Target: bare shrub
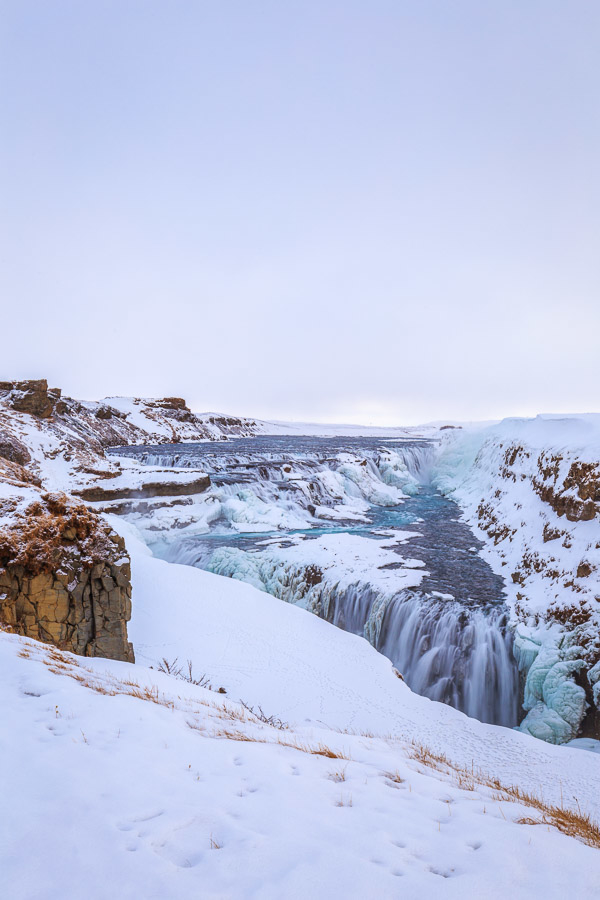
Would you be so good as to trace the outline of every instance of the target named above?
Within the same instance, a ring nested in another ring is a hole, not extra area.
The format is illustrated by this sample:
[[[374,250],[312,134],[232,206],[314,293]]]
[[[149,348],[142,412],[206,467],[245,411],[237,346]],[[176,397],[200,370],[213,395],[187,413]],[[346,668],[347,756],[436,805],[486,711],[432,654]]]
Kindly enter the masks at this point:
[[[256,719],[262,723],[279,730],[287,730],[290,725],[275,715],[267,716],[260,705],[256,709],[242,700],[240,700],[241,705]]]
[[[191,660],[187,660],[186,666],[178,664],[177,656],[172,662],[163,657],[156,670],[191,684],[211,690],[213,690],[212,686],[207,675],[203,674],[200,678],[196,678],[193,673],[193,664]]]

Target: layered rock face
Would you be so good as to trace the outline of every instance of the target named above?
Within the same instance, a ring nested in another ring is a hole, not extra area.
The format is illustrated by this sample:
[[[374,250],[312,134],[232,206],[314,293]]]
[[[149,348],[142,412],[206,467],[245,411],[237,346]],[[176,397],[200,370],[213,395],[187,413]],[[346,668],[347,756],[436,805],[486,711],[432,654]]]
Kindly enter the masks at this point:
[[[43,419],[48,418],[55,413],[61,413],[66,411],[66,404],[61,399],[61,389],[48,389],[48,385],[45,379],[16,382],[0,382],[0,390],[8,391],[7,404],[14,410],[31,414]]]
[[[134,662],[133,648],[127,639],[127,623],[131,615],[131,581],[130,563],[123,539],[96,515],[81,504],[74,503],[63,494],[40,494],[39,499],[14,512],[9,526],[0,531],[0,621],[17,633],[53,644],[80,655],[105,657]]]
[[[565,515],[570,522],[589,521],[600,515],[600,463],[594,463],[575,461],[570,464],[566,476],[562,472],[564,457],[560,454],[547,453],[541,453],[537,461],[539,476],[533,478],[533,484],[538,496],[552,507],[559,517]]]

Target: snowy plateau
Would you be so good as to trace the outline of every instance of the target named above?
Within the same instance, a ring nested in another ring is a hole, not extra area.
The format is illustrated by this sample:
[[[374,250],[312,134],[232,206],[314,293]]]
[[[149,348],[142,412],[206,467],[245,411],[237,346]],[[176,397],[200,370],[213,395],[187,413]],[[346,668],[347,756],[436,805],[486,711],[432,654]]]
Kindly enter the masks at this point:
[[[195,414],[181,398],[109,398],[97,403],[76,401],[40,382],[0,382],[0,659],[4,720],[0,735],[3,810],[0,840],[2,895],[15,900],[158,898],[526,898],[600,897],[600,416],[548,416],[482,425],[384,429],[271,423],[214,413]]]

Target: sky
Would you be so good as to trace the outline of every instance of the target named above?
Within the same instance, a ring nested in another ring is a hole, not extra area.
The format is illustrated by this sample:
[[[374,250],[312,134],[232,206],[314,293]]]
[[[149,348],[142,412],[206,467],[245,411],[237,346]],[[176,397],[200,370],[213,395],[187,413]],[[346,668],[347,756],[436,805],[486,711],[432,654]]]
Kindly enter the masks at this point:
[[[386,425],[600,410],[600,4],[591,0],[246,0],[0,0],[0,379],[45,377],[69,395],[88,400],[113,395],[184,396],[192,408],[268,418]]]

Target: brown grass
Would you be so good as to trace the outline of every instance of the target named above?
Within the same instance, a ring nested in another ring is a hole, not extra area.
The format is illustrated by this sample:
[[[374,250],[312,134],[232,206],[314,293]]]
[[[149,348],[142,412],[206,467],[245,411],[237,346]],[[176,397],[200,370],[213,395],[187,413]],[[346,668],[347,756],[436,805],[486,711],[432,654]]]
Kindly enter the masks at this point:
[[[276,742],[282,746],[289,747],[311,755],[318,755],[333,759],[344,759],[349,760],[352,758],[341,751],[335,750],[326,745],[321,742],[314,746],[300,741],[297,739],[288,740],[280,738]]]
[[[233,730],[224,728],[226,729],[219,729],[211,735],[213,737],[236,741],[259,743],[273,743],[267,741],[265,738],[257,737],[248,733],[237,730]]]
[[[212,733],[212,737],[244,742],[276,744],[311,755],[317,755],[332,759],[351,759],[344,752],[335,750],[320,742],[315,745],[309,743],[303,742],[298,739],[284,739],[279,737],[275,740],[270,740],[266,737],[254,735],[243,731],[226,728],[221,728]]]
[[[400,784],[404,783],[405,779],[401,777],[397,769],[395,772],[383,772],[382,774],[387,780],[396,784]]]
[[[492,790],[492,799],[501,802],[516,803],[537,810],[538,818],[522,817],[515,820],[521,824],[540,824],[553,827],[562,833],[575,838],[588,845],[600,849],[600,827],[589,814],[582,813],[580,809],[574,810],[564,806],[550,803],[540,796],[529,792],[516,785],[505,785],[498,779],[472,766],[470,770],[453,762],[444,753],[437,753],[423,745],[414,742],[409,748],[409,756],[426,766],[451,776],[460,789],[472,791],[483,787]]]
[[[214,707],[221,718],[227,719],[233,721],[238,721],[243,723],[251,721],[251,717],[245,712],[244,708],[238,708],[224,703]]]

